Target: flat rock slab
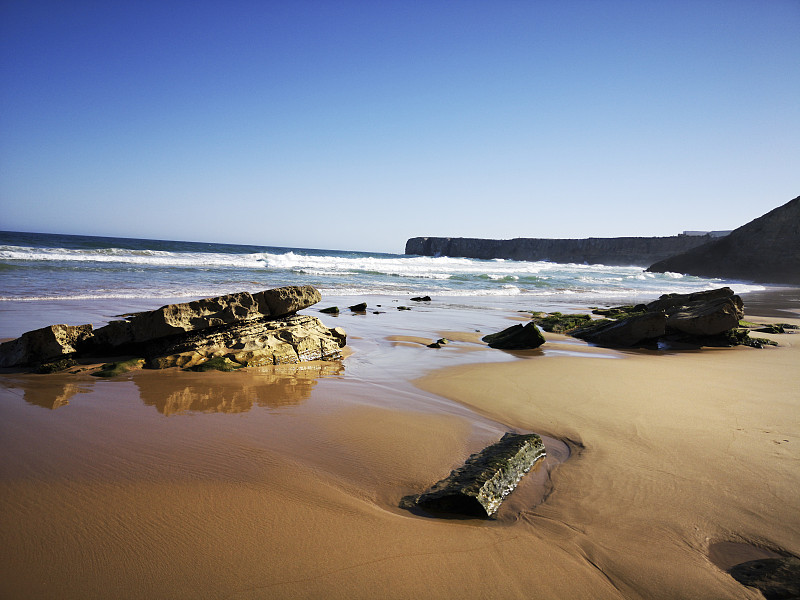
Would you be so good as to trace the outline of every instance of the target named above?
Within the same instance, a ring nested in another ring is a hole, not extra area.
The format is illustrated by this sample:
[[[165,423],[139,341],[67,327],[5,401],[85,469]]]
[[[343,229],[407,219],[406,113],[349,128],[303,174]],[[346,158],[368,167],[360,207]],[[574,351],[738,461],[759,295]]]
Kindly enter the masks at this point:
[[[545,457],[546,453],[541,437],[536,434],[522,434],[506,433],[499,441],[470,456],[462,466],[451,472],[448,477],[438,482],[422,494],[407,496],[401,500],[400,507],[411,510],[420,509],[432,513],[488,518],[496,512],[507,495],[513,491],[521,479],[537,462]]]

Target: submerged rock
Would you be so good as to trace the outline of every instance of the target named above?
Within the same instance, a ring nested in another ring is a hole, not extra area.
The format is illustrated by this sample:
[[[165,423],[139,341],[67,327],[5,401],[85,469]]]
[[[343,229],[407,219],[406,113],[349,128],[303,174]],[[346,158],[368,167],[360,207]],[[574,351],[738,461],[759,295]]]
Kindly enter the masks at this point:
[[[496,512],[507,495],[515,489],[520,480],[546,453],[542,440],[537,434],[522,434],[506,433],[499,441],[468,458],[463,466],[451,472],[448,477],[438,482],[422,494],[403,497],[400,507],[412,510],[418,508],[431,512],[478,517],[489,517]]]
[[[515,325],[497,333],[484,336],[482,340],[487,343],[490,347],[498,349],[513,350],[535,349],[545,343],[545,339],[542,334],[533,322],[523,325],[521,324]]]

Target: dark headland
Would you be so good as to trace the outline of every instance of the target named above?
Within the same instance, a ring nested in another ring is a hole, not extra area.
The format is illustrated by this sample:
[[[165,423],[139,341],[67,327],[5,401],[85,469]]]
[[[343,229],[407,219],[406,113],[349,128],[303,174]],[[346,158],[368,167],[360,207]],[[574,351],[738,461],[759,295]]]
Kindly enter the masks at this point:
[[[648,271],[661,272],[669,271],[701,276],[757,281],[763,283],[777,283],[800,284],[800,196],[738,228],[725,237],[702,245],[658,262],[649,267]]]
[[[405,253],[427,256],[443,256],[488,259],[499,258],[526,261],[549,261],[563,263],[583,263],[619,266],[643,266],[654,272],[668,271],[701,276],[746,280],[767,283],[800,284],[800,196],[724,236],[704,235],[681,235],[666,237],[632,237],[567,239],[519,238],[504,240],[474,238],[420,237],[410,238],[406,243]]]

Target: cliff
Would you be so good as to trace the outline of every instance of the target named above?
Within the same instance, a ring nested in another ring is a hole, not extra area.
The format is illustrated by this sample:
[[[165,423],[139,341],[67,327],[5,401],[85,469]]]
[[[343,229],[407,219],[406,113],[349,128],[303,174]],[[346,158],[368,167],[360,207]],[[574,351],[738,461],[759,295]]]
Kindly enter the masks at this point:
[[[740,227],[724,238],[710,242],[677,255],[657,262],[649,267],[648,271],[661,272],[670,271],[701,276],[754,281],[764,283],[779,283],[800,284],[800,196]]]
[[[469,238],[418,237],[409,239],[406,244],[405,253],[429,256],[443,256],[488,259],[499,258],[526,261],[548,261],[560,263],[581,263],[627,266],[633,265],[645,267],[656,262],[706,243],[713,238],[709,236],[681,236],[667,237],[640,237],[561,239],[519,238],[508,240]]]

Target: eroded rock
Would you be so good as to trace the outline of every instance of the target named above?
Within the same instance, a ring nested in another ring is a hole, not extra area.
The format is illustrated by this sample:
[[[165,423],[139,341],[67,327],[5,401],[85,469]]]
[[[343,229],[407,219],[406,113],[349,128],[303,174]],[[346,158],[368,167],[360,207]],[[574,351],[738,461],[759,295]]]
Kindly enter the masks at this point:
[[[73,356],[85,348],[93,333],[93,328],[91,324],[75,326],[57,324],[24,333],[19,338],[0,344],[0,367],[10,367],[34,365]]]
[[[0,366],[11,367],[34,365],[69,357],[144,356],[149,368],[197,367],[214,358],[220,366],[228,361],[237,366],[288,364],[307,361],[339,359],[346,342],[346,333],[340,328],[327,329],[317,317],[294,314],[320,300],[320,293],[312,286],[289,286],[251,294],[243,292],[184,303],[164,306],[156,310],[134,314],[93,331],[91,325],[76,326],[56,325],[30,332],[0,346]]]
[[[520,480],[537,462],[545,457],[546,453],[542,440],[537,434],[522,434],[506,433],[500,440],[468,458],[464,465],[452,471],[448,477],[438,482],[422,494],[403,497],[400,507],[412,510],[419,508],[429,512],[479,517],[489,517],[496,512],[507,495],[515,489]]]

